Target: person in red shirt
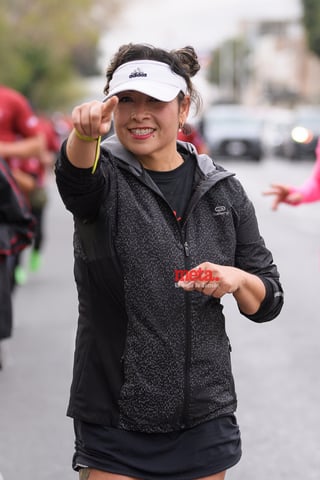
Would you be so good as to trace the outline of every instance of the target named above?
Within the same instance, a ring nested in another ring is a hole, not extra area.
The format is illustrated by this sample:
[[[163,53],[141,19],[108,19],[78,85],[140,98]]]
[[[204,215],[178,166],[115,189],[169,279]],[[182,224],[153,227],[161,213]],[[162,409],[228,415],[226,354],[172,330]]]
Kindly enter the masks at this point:
[[[45,151],[45,139],[39,128],[39,120],[33,111],[27,99],[19,92],[4,85],[0,85],[0,156],[5,159],[15,156],[26,158],[32,156],[36,156],[41,158]]]
[[[179,130],[178,135],[178,140],[184,141],[190,143],[191,143],[195,146],[198,153],[201,154],[208,154],[208,149],[206,143],[204,139],[200,133],[197,128],[189,123],[187,123]]]
[[[41,253],[44,237],[44,215],[48,199],[47,192],[47,173],[52,169],[58,152],[60,148],[60,139],[51,120],[45,116],[38,117],[40,131],[44,134],[46,150],[41,158],[34,156],[27,158],[12,157],[10,161],[10,165],[14,176],[22,191],[25,195],[30,205],[32,213],[36,221],[36,229],[29,261],[29,267],[31,271],[35,272],[39,270],[42,261],[41,257]],[[16,269],[16,277],[17,283],[23,283],[26,279],[26,273],[21,265]]]
[[[45,134],[41,128],[39,119],[33,110],[27,98],[19,92],[7,86],[0,85],[0,157],[4,159],[9,166],[12,174],[16,181],[19,187],[21,187],[21,170],[16,163],[27,162],[27,159],[36,158],[38,162],[45,163],[47,158]]]

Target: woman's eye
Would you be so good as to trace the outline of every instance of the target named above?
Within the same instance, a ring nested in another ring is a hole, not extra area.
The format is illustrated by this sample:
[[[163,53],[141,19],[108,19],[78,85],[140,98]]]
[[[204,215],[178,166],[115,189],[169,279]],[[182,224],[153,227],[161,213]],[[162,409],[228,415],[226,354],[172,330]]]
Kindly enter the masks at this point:
[[[127,103],[132,101],[131,97],[129,96],[120,96],[118,97],[119,99],[119,103]]]

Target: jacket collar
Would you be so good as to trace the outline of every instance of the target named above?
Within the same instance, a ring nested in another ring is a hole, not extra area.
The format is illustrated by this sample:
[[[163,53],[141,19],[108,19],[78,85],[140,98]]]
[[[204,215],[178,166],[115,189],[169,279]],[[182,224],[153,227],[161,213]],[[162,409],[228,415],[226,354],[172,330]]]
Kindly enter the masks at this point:
[[[177,141],[177,148],[179,152],[187,154],[190,153],[196,156],[198,167],[204,178],[218,177],[215,179],[220,179],[228,176],[235,175],[232,173],[227,171],[221,167],[217,167],[209,156],[205,154],[198,154],[194,146],[190,143],[181,141]],[[113,135],[106,138],[101,144],[102,151],[108,151],[116,158],[122,162],[136,175],[140,176],[144,175],[143,168],[132,153],[123,147],[123,146],[119,141],[117,135]]]

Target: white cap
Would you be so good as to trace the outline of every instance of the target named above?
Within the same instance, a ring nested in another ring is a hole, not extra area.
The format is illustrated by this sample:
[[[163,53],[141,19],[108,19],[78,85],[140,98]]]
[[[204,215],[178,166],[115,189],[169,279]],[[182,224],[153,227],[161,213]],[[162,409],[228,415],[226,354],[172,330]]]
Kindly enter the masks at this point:
[[[109,92],[106,97],[105,100],[116,94],[125,91],[137,91],[164,102],[168,102],[174,99],[181,90],[185,95],[187,92],[187,85],[185,79],[171,70],[169,65],[165,63],[151,60],[134,60],[126,63],[118,67],[114,72],[109,85]]]

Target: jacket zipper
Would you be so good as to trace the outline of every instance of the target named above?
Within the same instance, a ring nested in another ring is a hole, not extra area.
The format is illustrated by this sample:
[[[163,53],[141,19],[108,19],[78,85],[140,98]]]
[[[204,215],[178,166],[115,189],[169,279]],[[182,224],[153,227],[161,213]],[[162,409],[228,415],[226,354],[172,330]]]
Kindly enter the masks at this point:
[[[181,424],[181,428],[186,428],[188,424],[188,416],[190,393],[190,373],[191,351],[191,329],[190,306],[190,296],[189,292],[184,292],[185,298],[185,353],[184,376],[184,398],[182,411]],[[185,257],[185,267],[188,271],[190,268],[190,263],[189,259],[190,253],[189,245],[186,239],[184,237],[183,241],[183,245]]]

